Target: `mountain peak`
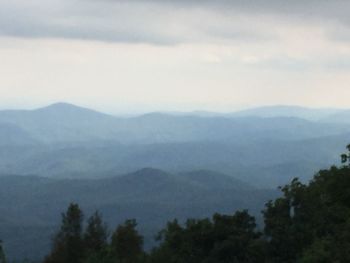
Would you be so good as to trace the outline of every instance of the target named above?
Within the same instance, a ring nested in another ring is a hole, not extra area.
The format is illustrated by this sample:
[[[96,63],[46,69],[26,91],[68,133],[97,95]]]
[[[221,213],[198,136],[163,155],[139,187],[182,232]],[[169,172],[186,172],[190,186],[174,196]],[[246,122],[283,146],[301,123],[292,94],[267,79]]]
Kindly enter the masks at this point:
[[[133,173],[134,175],[143,176],[164,176],[169,174],[164,171],[159,169],[158,169],[150,167],[145,167]]]
[[[338,109],[328,108],[311,108],[298,106],[288,105],[275,105],[273,106],[264,106],[235,112],[230,116],[237,117],[246,117],[253,116],[266,118],[277,117],[291,117],[304,119],[314,121],[316,121],[339,111]]]
[[[65,110],[70,109],[68,110],[77,109],[86,109],[72,104],[64,102],[59,102],[48,105],[48,106],[37,109],[38,110]]]
[[[64,102],[58,102],[35,110],[33,111],[42,114],[47,114],[56,116],[57,115],[61,116],[63,115],[67,118],[75,116],[75,117],[92,119],[90,118],[99,118],[106,117],[110,118],[111,116],[107,114],[103,113],[87,108]]]

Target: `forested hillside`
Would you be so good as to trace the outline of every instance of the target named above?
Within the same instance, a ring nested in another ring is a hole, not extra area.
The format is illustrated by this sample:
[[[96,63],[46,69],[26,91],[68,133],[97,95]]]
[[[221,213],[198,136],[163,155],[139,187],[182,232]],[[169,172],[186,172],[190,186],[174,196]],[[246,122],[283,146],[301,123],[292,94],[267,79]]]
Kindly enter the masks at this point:
[[[247,210],[238,211],[232,214],[223,214],[215,213],[212,217],[199,219],[177,220],[169,221],[157,237],[157,245],[151,250],[144,250],[144,240],[137,227],[137,221],[133,219],[128,220],[113,229],[109,229],[99,212],[92,213],[84,225],[84,214],[78,204],[71,204],[66,213],[62,214],[61,227],[56,234],[53,240],[52,250],[44,259],[44,263],[74,263],[78,262],[101,263],[117,262],[144,263],[157,263],[170,262],[174,263],[221,262],[248,262],[252,263],[269,262],[303,262],[307,263],[324,262],[334,262],[345,263],[350,261],[350,167],[339,168],[332,167],[328,170],[320,170],[308,184],[303,184],[294,178],[291,183],[281,188],[283,196],[267,202],[263,211],[264,227],[257,227],[256,220]]]
[[[26,257],[33,259],[42,257],[49,249],[50,239],[59,224],[59,215],[71,201],[78,202],[87,214],[98,210],[102,213],[106,221],[112,227],[131,217],[138,219],[140,230],[145,237],[145,247],[149,248],[154,245],[154,236],[168,220],[175,218],[183,220],[189,217],[194,217],[198,218],[208,216],[214,212],[227,213],[240,209],[248,209],[254,214],[258,216],[266,201],[277,196],[277,191],[258,189],[231,176],[210,171],[201,170],[178,174],[172,174],[159,170],[148,168],[133,173],[102,179],[57,179],[29,176],[8,176],[0,177],[0,212],[1,216],[0,227],[1,238],[6,240],[5,246],[9,257],[19,259]]]

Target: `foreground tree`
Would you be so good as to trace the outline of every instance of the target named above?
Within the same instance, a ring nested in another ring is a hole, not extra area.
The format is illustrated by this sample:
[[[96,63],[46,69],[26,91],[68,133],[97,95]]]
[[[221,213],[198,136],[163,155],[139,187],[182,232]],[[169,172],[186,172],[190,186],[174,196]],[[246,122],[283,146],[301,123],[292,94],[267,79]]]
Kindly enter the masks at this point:
[[[101,215],[96,211],[88,220],[88,224],[85,231],[84,235],[84,247],[86,258],[84,261],[89,263],[96,262],[102,263],[103,262],[112,262],[110,250],[108,246],[108,234],[107,225],[103,221]]]
[[[84,255],[84,245],[82,237],[82,228],[83,214],[78,205],[73,203],[68,207],[67,212],[62,214],[62,220],[61,227],[54,239],[52,252],[45,260],[46,263],[78,263],[82,262]]]
[[[320,171],[308,185],[303,185],[295,178],[291,184],[282,188],[284,196],[268,203],[264,212],[265,224],[265,232],[266,236],[269,241],[269,248],[270,255],[274,262],[350,262],[350,169],[346,167],[339,168],[333,167],[331,169]]]
[[[101,215],[96,211],[88,220],[88,224],[85,231],[84,236],[84,241],[85,249],[90,252],[96,253],[99,252],[104,249],[108,245],[107,241],[108,235],[107,224],[103,223]]]
[[[4,251],[2,246],[2,242],[0,239],[0,263],[6,263],[6,259]]]
[[[151,262],[193,263],[200,262],[212,263],[245,262],[264,262],[266,257],[265,252],[266,242],[261,238],[261,234],[255,230],[256,226],[254,217],[250,216],[247,211],[238,211],[233,216],[225,215],[215,214],[212,219],[205,219],[197,220],[189,219],[183,227],[176,220],[172,222],[168,223],[167,227],[161,232],[159,237],[161,241],[159,248],[154,249],[151,255]]]
[[[132,219],[133,220],[126,220],[124,224],[118,226],[115,232],[113,233],[112,238],[111,248],[114,252],[119,263],[132,263],[141,262],[144,255],[143,248],[143,237],[137,232],[136,227],[137,225],[136,220]]]

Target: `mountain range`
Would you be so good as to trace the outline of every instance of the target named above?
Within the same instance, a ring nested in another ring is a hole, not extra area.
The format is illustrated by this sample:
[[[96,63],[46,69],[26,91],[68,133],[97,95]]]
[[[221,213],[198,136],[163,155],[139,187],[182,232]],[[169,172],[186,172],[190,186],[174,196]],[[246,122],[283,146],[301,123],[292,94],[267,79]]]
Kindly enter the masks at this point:
[[[154,243],[153,237],[168,220],[208,216],[215,212],[228,213],[247,208],[258,217],[266,202],[278,195],[276,188],[289,182],[295,176],[306,182],[319,170],[340,163],[339,156],[350,141],[350,110],[314,109],[289,106],[265,107],[230,113],[192,112],[187,113],[173,112],[156,112],[130,117],[115,116],[65,103],[60,103],[34,110],[0,110],[0,236],[11,259],[42,257],[49,250],[50,238],[57,229],[61,212],[65,210],[70,202],[79,202],[87,216],[98,209],[112,228],[127,218],[136,218],[139,223],[140,232],[145,235],[146,246],[150,248]]]
[[[135,117],[121,118],[65,103],[58,103],[36,110],[10,110],[0,111],[1,137],[0,144],[7,144],[20,143],[26,136],[24,144],[36,142],[45,144],[62,143],[73,143],[97,140],[106,141],[110,140],[121,143],[142,143],[146,144],[170,142],[180,142],[208,140],[228,140],[236,141],[246,137],[248,131],[252,139],[265,138],[281,139],[287,134],[289,139],[298,139],[337,134],[349,130],[345,124],[349,121],[350,111],[345,110],[341,111],[333,110],[311,109],[287,106],[266,107],[242,111],[229,114],[219,114],[205,117],[201,114],[194,113],[185,115],[158,113],[150,113]],[[11,132],[15,133],[12,140],[6,140]],[[274,132],[273,136],[266,133]],[[310,122],[317,118],[317,122]]]
[[[115,177],[100,179],[55,179],[32,176],[6,176],[0,177],[0,216],[0,234],[5,243],[5,248],[11,260],[24,258],[39,259],[49,251],[51,239],[60,223],[60,213],[66,209],[70,202],[78,202],[88,218],[96,209],[101,212],[108,225],[114,228],[128,218],[136,218],[139,224],[139,230],[145,237],[145,246],[151,248],[155,243],[154,237],[161,228],[167,221],[176,218],[183,222],[188,217],[198,218],[208,216],[215,212],[232,213],[238,209],[248,209],[254,214],[258,215],[265,202],[277,196],[277,192],[273,190],[260,190],[233,177],[211,171],[201,170],[178,174],[172,174],[156,169],[146,168],[135,172]]]
[[[308,180],[315,170],[338,162],[338,154],[350,139],[349,111],[330,109],[312,109],[288,106],[264,107],[227,114],[212,114],[205,116],[201,113],[176,114],[172,113],[151,113],[133,117],[118,117],[64,103],[59,103],[35,110],[12,110],[0,111],[0,174],[5,175],[11,174],[32,175],[60,178],[87,178],[113,176],[149,167],[157,168],[176,173],[199,169],[209,169],[235,176],[248,183],[263,187],[273,187],[288,182],[291,177],[297,176]],[[279,173],[285,167],[289,167],[287,174]]]

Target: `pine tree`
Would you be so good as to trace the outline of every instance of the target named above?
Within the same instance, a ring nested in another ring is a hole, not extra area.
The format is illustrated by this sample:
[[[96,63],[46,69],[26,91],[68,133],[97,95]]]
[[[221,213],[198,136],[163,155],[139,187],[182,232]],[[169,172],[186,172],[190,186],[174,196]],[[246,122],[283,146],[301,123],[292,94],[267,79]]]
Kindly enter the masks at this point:
[[[105,223],[103,223],[101,215],[96,211],[88,220],[88,224],[84,234],[84,241],[85,247],[88,251],[93,252],[98,252],[105,248],[107,244],[108,233],[107,226]]]
[[[55,237],[52,251],[50,255],[46,258],[45,263],[81,263],[84,255],[84,246],[82,236],[82,228],[83,214],[78,205],[78,204],[71,203],[66,212],[62,214],[62,222],[60,230]]]
[[[136,227],[137,225],[136,220],[132,219],[133,220],[126,220],[123,225],[119,225],[115,231],[112,236],[112,248],[115,252],[118,260],[123,263],[133,263],[138,262],[143,255],[144,254],[143,249],[143,237],[137,232]]]
[[[2,247],[2,242],[0,239],[0,263],[6,263],[6,259],[5,254]]]

